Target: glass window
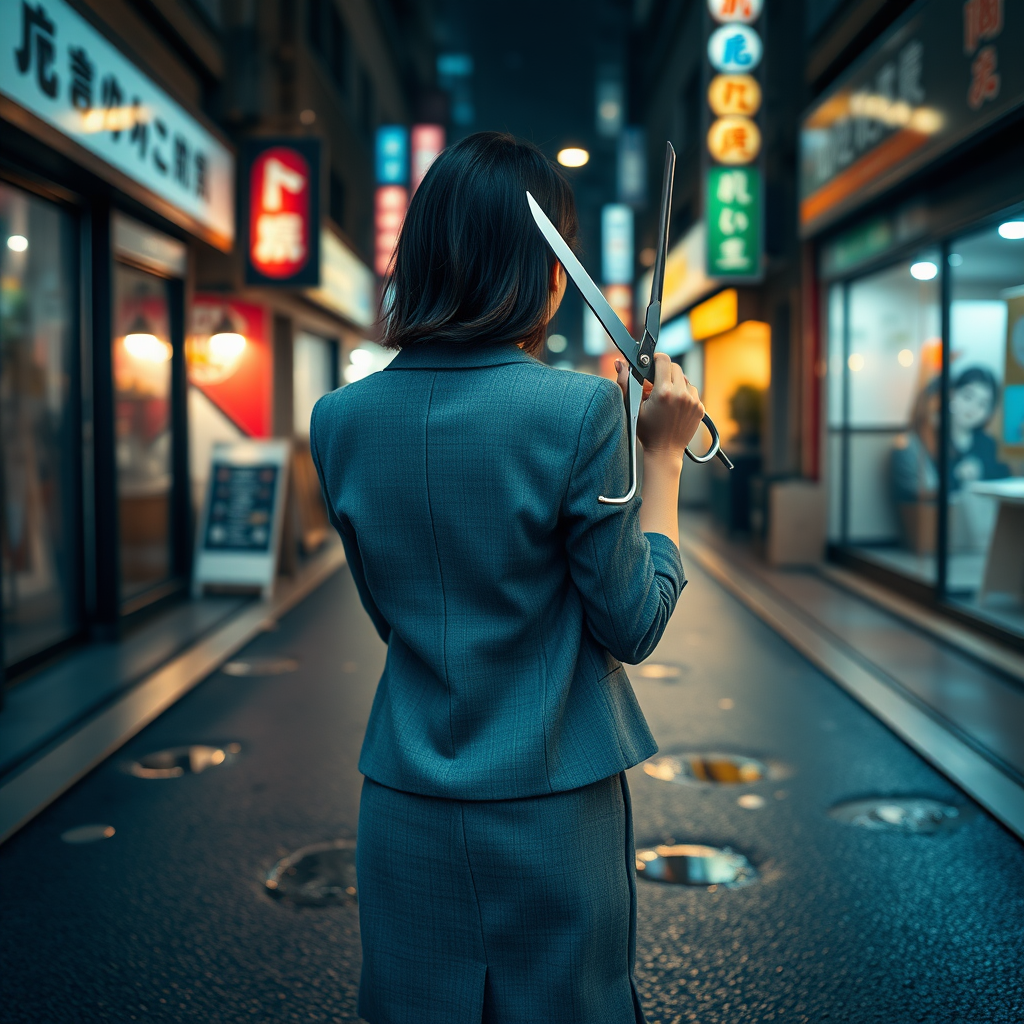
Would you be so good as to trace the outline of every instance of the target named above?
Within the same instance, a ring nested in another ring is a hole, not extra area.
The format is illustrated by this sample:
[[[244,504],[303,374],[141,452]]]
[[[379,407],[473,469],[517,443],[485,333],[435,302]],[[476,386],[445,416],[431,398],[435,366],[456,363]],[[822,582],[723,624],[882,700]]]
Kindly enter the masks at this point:
[[[127,600],[167,580],[171,573],[171,361],[169,283],[153,275],[117,264],[114,279],[115,325],[113,360],[122,589],[121,600]]]
[[[336,346],[334,342],[302,331],[295,334],[293,354],[293,404],[294,432],[297,437],[309,437],[310,421],[313,407],[318,399],[336,387]]]
[[[934,457],[938,426],[938,394],[942,352],[939,251],[926,251],[909,260],[846,285],[845,303],[834,287],[829,297],[828,421],[834,438],[829,450],[841,452],[841,478],[832,482],[833,499],[841,506],[838,518],[833,514],[830,529],[863,556],[929,584],[937,581],[937,505],[938,479]]]
[[[950,295],[950,366],[948,475],[947,596],[1019,632],[1024,632],[1024,348],[1024,218],[1017,217],[952,242],[949,251]]]
[[[76,632],[79,625],[79,549],[76,474],[77,454],[73,381],[75,292],[71,256],[74,251],[74,229],[70,218],[55,205],[0,183],[0,476],[4,661],[10,665],[42,651]]]

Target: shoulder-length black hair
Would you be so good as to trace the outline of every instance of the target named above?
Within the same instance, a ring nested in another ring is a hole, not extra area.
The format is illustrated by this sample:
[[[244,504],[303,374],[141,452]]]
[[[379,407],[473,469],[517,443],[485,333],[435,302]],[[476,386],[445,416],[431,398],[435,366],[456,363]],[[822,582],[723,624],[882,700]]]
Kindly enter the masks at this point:
[[[572,191],[566,179],[536,146],[502,133],[481,131],[443,150],[431,167],[411,200],[384,290],[382,345],[396,349],[418,344],[437,342],[469,344],[521,343],[526,351],[533,353],[543,345],[551,269],[556,261],[530,215],[525,192],[529,190],[571,246],[577,244],[578,222]]]

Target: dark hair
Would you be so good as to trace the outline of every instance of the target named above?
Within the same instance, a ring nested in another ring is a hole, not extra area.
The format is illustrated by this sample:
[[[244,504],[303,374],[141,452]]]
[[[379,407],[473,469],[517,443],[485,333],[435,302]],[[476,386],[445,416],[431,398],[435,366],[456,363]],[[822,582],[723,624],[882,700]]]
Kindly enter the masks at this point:
[[[951,392],[959,389],[970,384],[981,384],[987,387],[992,395],[992,403],[993,409],[998,401],[1000,389],[994,374],[985,367],[975,366],[964,370],[951,381],[950,388]]]
[[[391,272],[385,281],[382,344],[393,349],[432,342],[493,344],[514,341],[533,353],[543,344],[551,269],[556,261],[530,215],[525,192],[529,190],[571,247],[577,243],[578,223],[573,195],[566,179],[536,146],[503,133],[483,132],[471,135],[443,151],[434,162],[413,197],[397,245]]]

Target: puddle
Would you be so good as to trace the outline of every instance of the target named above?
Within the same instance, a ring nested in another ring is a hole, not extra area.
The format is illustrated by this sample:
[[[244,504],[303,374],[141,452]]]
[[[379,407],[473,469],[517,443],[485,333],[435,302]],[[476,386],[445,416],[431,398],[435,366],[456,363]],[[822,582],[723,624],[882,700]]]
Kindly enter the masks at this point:
[[[138,778],[151,779],[179,778],[187,774],[199,774],[210,768],[228,762],[242,750],[239,743],[231,743],[222,748],[200,744],[170,748],[147,754],[131,764],[130,773]]]
[[[90,824],[69,829],[62,833],[60,837],[63,842],[77,845],[101,841],[113,837],[116,831],[113,826],[101,824]]]
[[[842,802],[828,810],[828,816],[842,823],[872,830],[927,835],[953,831],[975,818],[978,812],[971,806],[958,806],[929,798],[909,797],[883,797]]]
[[[276,898],[296,906],[321,907],[338,905],[356,899],[355,840],[337,840],[303,847],[278,861],[267,875],[264,883],[268,892]]]
[[[674,755],[659,756],[644,762],[643,767],[646,774],[658,780],[683,784],[748,784],[772,777],[779,777],[779,773],[760,760],[746,756],[712,751],[708,752],[691,752]]]
[[[732,889],[750,885],[757,880],[757,871],[747,858],[727,847],[719,848],[704,845],[683,844],[679,845],[659,845],[652,848],[636,850],[636,866],[638,877],[666,883],[706,887],[713,890],[720,886]]]
[[[676,682],[684,677],[686,670],[684,666],[676,664],[658,663],[647,662],[640,665],[635,670],[638,676],[644,679],[657,680],[669,683]]]
[[[299,664],[296,659],[281,657],[255,657],[245,660],[238,660],[227,662],[220,670],[225,674],[236,677],[248,677],[271,676],[291,673],[298,670]]]

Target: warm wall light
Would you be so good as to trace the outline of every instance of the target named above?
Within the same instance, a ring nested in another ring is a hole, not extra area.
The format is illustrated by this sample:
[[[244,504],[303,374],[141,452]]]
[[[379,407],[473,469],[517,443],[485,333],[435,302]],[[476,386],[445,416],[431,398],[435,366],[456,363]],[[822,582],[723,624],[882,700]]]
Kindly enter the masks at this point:
[[[234,363],[240,358],[245,349],[247,342],[245,336],[232,331],[224,331],[212,335],[209,340],[210,354],[218,363]]]
[[[1015,220],[1005,222],[999,226],[998,231],[999,235],[1005,239],[1014,240],[1024,239],[1024,220]]]
[[[572,168],[581,167],[588,163],[590,156],[589,152],[583,148],[575,147],[568,147],[560,150],[557,155],[557,160],[561,165]]]
[[[134,359],[147,362],[160,363],[169,361],[172,356],[171,346],[154,335],[147,333],[132,333],[125,336],[124,341],[125,349]]]
[[[848,359],[848,363],[849,369],[853,372],[857,372],[863,369],[865,363],[864,356],[858,353],[852,353]]]
[[[12,235],[7,240],[7,247],[14,252],[23,252],[27,250],[28,246],[28,241],[26,237],[22,235]]]
[[[906,367],[912,366],[914,361],[914,355],[912,351],[908,349],[903,349],[898,353],[897,358],[899,365]]]
[[[736,327],[739,319],[738,296],[736,289],[727,289],[691,309],[689,313],[692,338],[696,340],[703,340],[722,333]]]
[[[927,261],[913,263],[910,269],[911,276],[920,281],[928,281],[934,279],[938,272],[938,267],[934,262]]]

